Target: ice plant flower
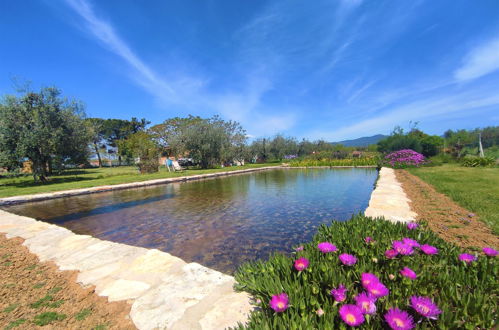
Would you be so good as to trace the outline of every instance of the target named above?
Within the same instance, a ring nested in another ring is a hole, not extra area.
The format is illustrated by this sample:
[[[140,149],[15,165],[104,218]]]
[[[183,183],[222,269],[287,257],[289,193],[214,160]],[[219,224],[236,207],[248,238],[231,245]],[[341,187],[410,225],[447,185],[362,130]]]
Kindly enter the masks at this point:
[[[401,241],[393,241],[392,244],[393,249],[395,249],[399,254],[404,255],[412,255],[414,251],[412,246],[409,245]]]
[[[389,259],[394,259],[398,254],[398,252],[396,250],[392,249],[385,251],[385,257]]]
[[[375,301],[376,303],[376,298],[367,294],[363,292],[358,295],[354,298],[356,302],[356,304],[361,310],[363,314],[373,314],[376,312],[376,308]]]
[[[380,298],[381,297],[386,296],[389,294],[389,290],[383,283],[379,282],[370,282],[365,288],[367,292],[376,298]]]
[[[417,274],[411,269],[407,267],[404,267],[400,272],[400,274],[412,280],[415,280],[417,278]]]
[[[396,330],[409,330],[415,328],[414,324],[413,319],[408,313],[397,308],[390,308],[384,316],[386,322],[387,322],[391,329]]]
[[[296,260],[295,260],[294,264],[294,268],[298,271],[302,271],[307,268],[309,264],[309,260],[303,257],[300,258]]]
[[[337,247],[331,243],[329,242],[322,242],[317,245],[319,246],[317,246],[320,251],[324,253],[334,252],[337,251]]]
[[[367,238],[366,236],[364,240],[365,242],[365,243],[369,245],[369,244],[373,244],[375,242],[373,238],[369,236],[367,236]]]
[[[301,245],[297,247],[296,246],[295,251],[299,252],[297,251],[303,251],[304,250],[304,246],[302,245]]]
[[[419,226],[420,225],[415,222],[410,222],[407,224],[407,228],[410,230],[413,230],[419,227]]]
[[[438,249],[435,247],[430,245],[424,244],[420,246],[421,251],[427,255],[431,255],[438,254]]]
[[[323,315],[324,313],[324,311],[320,308],[318,309],[317,309],[316,313],[319,317]]]
[[[484,247],[482,251],[488,256],[493,257],[498,255],[498,251],[490,247]]]
[[[344,254],[339,255],[339,258],[343,265],[350,266],[356,264],[357,260],[358,259],[354,256],[349,254],[344,253]]]
[[[339,310],[340,317],[341,317],[344,322],[350,326],[355,327],[361,325],[364,321],[365,320],[363,315],[361,309],[355,305],[351,304],[347,304],[342,306]]]
[[[365,288],[370,284],[379,282],[379,280],[374,274],[370,273],[362,273],[361,278],[361,282],[363,287]]]
[[[415,296],[410,297],[411,307],[419,314],[427,318],[436,320],[442,312],[434,302],[428,297]]]
[[[464,253],[466,254],[460,254],[459,256],[459,260],[464,261],[468,264],[477,260],[477,257],[473,255]]]
[[[409,238],[403,238],[402,242],[405,244],[406,244],[414,248],[415,247],[420,247],[420,245],[416,240]]]
[[[276,312],[282,312],[286,310],[289,306],[289,301],[288,296],[286,293],[282,293],[277,295],[273,295],[269,303],[271,308]]]
[[[342,302],[346,300],[346,292],[348,291],[344,285],[342,284],[340,284],[338,288],[334,289],[332,289],[330,293],[333,297],[335,301],[340,302]]]

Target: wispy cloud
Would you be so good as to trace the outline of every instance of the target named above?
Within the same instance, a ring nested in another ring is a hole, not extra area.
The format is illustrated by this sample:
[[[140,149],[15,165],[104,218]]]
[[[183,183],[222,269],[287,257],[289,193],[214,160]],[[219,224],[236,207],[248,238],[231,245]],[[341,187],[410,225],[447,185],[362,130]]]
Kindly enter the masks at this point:
[[[459,81],[465,81],[475,79],[491,73],[499,69],[499,36],[476,47],[469,52],[465,58],[462,66],[455,71],[454,76]]]

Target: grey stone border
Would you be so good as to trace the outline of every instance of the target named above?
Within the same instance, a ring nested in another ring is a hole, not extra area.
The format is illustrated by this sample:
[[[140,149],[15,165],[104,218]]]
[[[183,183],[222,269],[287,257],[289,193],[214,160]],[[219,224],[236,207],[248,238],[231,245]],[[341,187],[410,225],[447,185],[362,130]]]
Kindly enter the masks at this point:
[[[19,237],[25,240],[23,244],[42,261],[53,261],[60,270],[75,270],[79,272],[77,282],[84,286],[93,285],[97,294],[108,298],[109,301],[126,301],[131,304],[130,318],[139,329],[222,329],[236,326],[238,322],[245,323],[253,307],[250,302],[250,295],[243,292],[235,292],[233,288],[235,282],[234,278],[196,263],[187,263],[179,258],[155,249],[149,249],[101,240],[87,235],[77,235],[64,228],[27,217],[20,216],[0,210],[0,232],[5,233],[8,238]]]
[[[410,200],[406,195],[400,183],[396,178],[395,172],[392,168],[382,167],[379,172],[379,176],[374,191],[372,192],[368,207],[365,211],[365,216],[376,217],[383,217],[387,220],[394,222],[401,222],[406,223],[416,220],[417,214],[412,211],[409,204]]]
[[[0,206],[10,205],[58,198],[96,193],[114,190],[118,190],[143,187],[170,183],[204,179],[237,174],[280,168],[284,166],[268,166],[266,167],[253,168],[241,170],[225,171],[220,172],[196,175],[185,176],[170,178],[149,180],[145,181],[112,185],[96,186],[96,187],[66,190],[37,194],[13,196],[11,197],[0,198]]]

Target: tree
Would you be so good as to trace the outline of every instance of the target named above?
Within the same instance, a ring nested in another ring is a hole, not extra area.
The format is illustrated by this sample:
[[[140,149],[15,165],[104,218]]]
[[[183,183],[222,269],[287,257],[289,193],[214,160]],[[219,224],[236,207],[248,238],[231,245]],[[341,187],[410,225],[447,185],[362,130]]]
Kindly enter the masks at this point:
[[[117,142],[122,154],[131,157],[139,159],[137,164],[141,173],[153,173],[158,171],[159,167],[159,162],[158,158],[160,150],[158,145],[151,134],[142,131],[138,131],[130,136],[126,139]]]
[[[29,91],[19,97],[13,96],[6,96],[4,101],[0,105],[0,166],[6,166],[10,168],[20,167],[23,161],[28,160],[32,162],[33,179],[45,182],[52,171],[53,166],[61,167],[66,164],[79,164],[86,161],[88,154],[88,145],[90,138],[84,120],[84,106],[79,101],[72,101],[62,98],[60,90],[53,87],[43,88],[37,93]]]
[[[85,120],[93,148],[95,153],[98,158],[99,167],[102,167],[102,159],[101,161],[100,151],[103,139],[105,138],[105,133],[104,126],[105,120],[100,118],[88,118]]]
[[[177,117],[165,120],[163,123],[153,126],[148,130],[149,132],[164,151],[168,151],[168,155],[180,155],[186,152],[185,139],[185,131],[189,126],[194,125],[203,121],[202,117],[189,115],[189,116],[185,118]]]
[[[118,160],[120,166],[122,162],[122,158],[125,154],[121,152],[118,142],[125,139],[131,135],[140,131],[144,131],[146,127],[150,122],[143,118],[139,121],[134,116],[131,121],[119,119],[108,119],[104,121],[103,126],[103,135],[107,142],[109,146],[117,148]]]

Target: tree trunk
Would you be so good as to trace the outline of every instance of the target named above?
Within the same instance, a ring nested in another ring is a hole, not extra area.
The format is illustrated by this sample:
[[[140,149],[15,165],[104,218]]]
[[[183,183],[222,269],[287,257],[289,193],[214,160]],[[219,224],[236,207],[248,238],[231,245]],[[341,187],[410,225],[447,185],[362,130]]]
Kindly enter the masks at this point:
[[[121,166],[122,159],[120,154],[118,157],[118,166]]]
[[[94,143],[94,146],[96,154],[98,158],[99,169],[100,168],[102,167],[102,162],[101,157],[99,152],[98,147],[96,143]]]

